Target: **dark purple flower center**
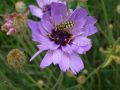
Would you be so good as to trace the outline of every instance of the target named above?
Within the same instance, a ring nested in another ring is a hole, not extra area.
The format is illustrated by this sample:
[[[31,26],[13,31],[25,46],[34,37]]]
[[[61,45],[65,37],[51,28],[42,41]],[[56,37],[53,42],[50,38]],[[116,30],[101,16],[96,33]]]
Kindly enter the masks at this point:
[[[50,11],[51,9],[51,5],[46,5],[43,7],[43,11],[45,14],[46,11]]]
[[[70,43],[72,40],[72,34],[70,32],[70,27],[71,29],[74,25],[75,24],[71,21],[66,21],[66,22],[56,26],[55,30],[54,30],[51,32],[53,33],[48,35],[50,39],[50,40],[55,42],[55,44],[59,44],[61,46],[65,46],[65,45]]]

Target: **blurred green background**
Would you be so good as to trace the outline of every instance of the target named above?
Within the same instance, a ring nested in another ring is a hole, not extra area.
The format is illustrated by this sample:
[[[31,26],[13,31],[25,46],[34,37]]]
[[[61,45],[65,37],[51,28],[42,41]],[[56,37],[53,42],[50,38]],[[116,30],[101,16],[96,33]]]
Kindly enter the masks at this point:
[[[66,73],[62,73],[59,69],[58,66],[54,66],[52,65],[48,68],[42,70],[39,68],[39,64],[42,59],[44,55],[44,53],[40,54],[32,63],[29,63],[29,60],[32,55],[37,51],[36,45],[31,39],[31,31],[27,29],[27,32],[23,38],[14,36],[8,36],[3,32],[0,31],[0,90],[120,90],[120,0],[71,0],[73,1],[69,2],[69,6],[74,9],[78,6],[84,7],[88,9],[90,15],[92,15],[96,17],[98,21],[97,22],[97,26],[99,30],[99,32],[91,37],[93,42],[93,48],[85,55],[80,56],[83,58],[85,65],[85,69],[76,76],[72,75],[70,72]],[[18,70],[11,68],[7,61],[7,55],[10,50],[16,48],[17,48],[25,52],[26,57],[26,63],[22,70]],[[4,21],[2,15],[9,13],[15,12],[15,3],[19,0],[1,0],[0,3],[0,26],[4,25]],[[31,4],[36,4],[36,0],[23,0],[27,6]],[[29,18],[31,18],[36,19],[36,18],[30,15],[29,14]],[[117,57],[117,59],[112,57],[115,56]]]

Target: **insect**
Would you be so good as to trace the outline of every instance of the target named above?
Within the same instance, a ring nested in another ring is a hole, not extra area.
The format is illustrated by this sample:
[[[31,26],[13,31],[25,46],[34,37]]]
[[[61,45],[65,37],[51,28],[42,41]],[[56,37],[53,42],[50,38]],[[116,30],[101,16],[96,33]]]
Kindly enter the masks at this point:
[[[69,29],[73,27],[74,26],[74,22],[72,21],[67,21],[61,24],[56,26],[56,30],[61,30],[59,31]]]
[[[64,23],[64,27],[65,29],[68,28],[72,28],[74,26],[74,22],[72,21],[67,21]]]

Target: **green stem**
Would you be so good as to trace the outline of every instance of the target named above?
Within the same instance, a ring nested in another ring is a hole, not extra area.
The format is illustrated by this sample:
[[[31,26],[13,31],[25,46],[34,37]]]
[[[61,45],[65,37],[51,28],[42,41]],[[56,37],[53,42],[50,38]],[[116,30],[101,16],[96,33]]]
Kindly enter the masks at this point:
[[[93,75],[99,71],[102,67],[103,65],[106,61],[107,60],[108,60],[110,56],[114,53],[116,46],[119,42],[120,40],[120,38],[118,38],[113,46],[112,50],[111,50],[110,54],[105,61],[92,72],[87,76],[87,80]]]
[[[0,70],[0,78],[1,76],[3,80],[4,79],[8,84],[8,86],[15,90],[17,89],[11,82],[8,78],[7,76],[6,78],[6,74],[5,76]]]
[[[104,1],[102,0],[101,1],[103,10],[105,18],[106,24],[107,24],[107,28],[109,39],[109,44],[112,45],[115,41],[114,37],[113,36],[112,30],[109,30],[109,22],[107,13]]]
[[[39,86],[35,80],[27,73],[26,72],[24,69],[23,72],[29,80],[33,82],[40,90],[45,90],[40,86]]]
[[[61,72],[58,78],[58,79],[55,84],[51,90],[55,90],[56,87],[62,79],[63,75],[63,73]]]
[[[99,30],[108,42],[109,44],[110,39],[109,38],[102,29],[100,25],[97,23],[98,30]],[[91,16],[91,12],[90,14],[89,9],[87,5],[88,4],[85,4],[88,11]],[[106,12],[105,11],[105,13],[106,13]],[[107,20],[107,19],[106,18],[106,20]]]
[[[99,66],[92,72],[87,76],[87,80],[93,75],[99,71],[101,69],[102,65],[102,64]]]
[[[103,10],[105,18],[105,20],[107,24],[108,27],[109,24],[108,17],[107,13],[104,2],[105,1],[101,0]]]

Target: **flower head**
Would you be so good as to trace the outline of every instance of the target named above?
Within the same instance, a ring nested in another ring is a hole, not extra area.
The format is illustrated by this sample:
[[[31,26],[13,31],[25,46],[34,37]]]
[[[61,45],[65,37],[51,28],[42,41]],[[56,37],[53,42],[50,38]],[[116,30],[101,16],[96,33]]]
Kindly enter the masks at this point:
[[[1,28],[2,31],[7,32],[7,35],[10,35],[16,32],[16,30],[13,24],[13,21],[15,14],[16,13],[9,15],[7,15],[3,18],[5,18],[5,23]]]
[[[7,56],[7,60],[9,65],[15,69],[17,70],[21,69],[24,65],[26,61],[26,57],[23,51],[22,51],[18,49],[14,49],[10,50],[10,51]]]
[[[49,17],[48,18],[50,19],[40,19],[42,20],[38,22],[30,20],[29,19],[28,24],[32,31],[32,40],[39,43],[38,44],[37,46],[39,49],[39,51],[34,55],[33,56],[30,61],[31,61],[38,55],[43,51],[47,50],[48,51],[42,61],[40,65],[41,68],[44,68],[48,66],[53,63],[54,65],[58,64],[61,70],[64,72],[68,71],[70,69],[75,74],[79,73],[84,67],[83,61],[82,60],[79,56],[79,54],[85,54],[91,47],[91,40],[87,37],[97,32],[97,29],[95,25],[96,21],[96,19],[91,16],[88,16],[88,13],[86,9],[82,8],[78,8],[71,13],[72,12],[68,12],[67,6],[65,4],[59,3],[52,3]]]
[[[85,84],[86,83],[86,79],[87,79],[85,75],[80,75],[77,79],[78,83],[81,85]]]
[[[42,18],[44,13],[46,12],[47,13],[50,11],[51,7],[51,3],[55,2],[64,3],[65,3],[65,1],[55,0],[37,0],[37,2],[39,6],[39,8],[33,5],[30,5],[29,7],[32,14],[32,15],[36,16],[40,18]]]
[[[12,14],[8,14],[4,16],[5,23],[2,25],[1,30],[5,32],[6,32],[7,35],[15,35],[16,34],[23,35],[26,30],[27,26],[26,24],[27,20],[27,15],[28,13],[21,14],[17,13],[10,13]]]

